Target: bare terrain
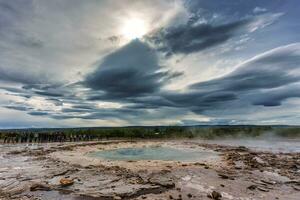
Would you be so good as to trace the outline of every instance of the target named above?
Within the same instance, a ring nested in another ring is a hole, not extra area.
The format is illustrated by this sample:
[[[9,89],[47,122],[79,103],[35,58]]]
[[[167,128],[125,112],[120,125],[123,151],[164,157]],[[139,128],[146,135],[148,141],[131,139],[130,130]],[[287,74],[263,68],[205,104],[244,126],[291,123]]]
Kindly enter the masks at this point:
[[[57,199],[75,200],[80,199],[158,199],[245,199],[299,199],[300,193],[300,153],[281,153],[249,149],[243,146],[233,146],[190,140],[182,140],[162,141],[148,140],[126,141],[115,140],[110,141],[67,143],[54,143],[34,145],[12,144],[0,146],[0,199],[19,199],[23,200],[36,199],[46,200]],[[204,149],[215,152],[219,157],[203,161],[187,162],[174,161],[146,160],[135,161],[131,160],[123,161],[110,161],[87,156],[90,152],[129,147],[147,147],[149,146],[167,146],[175,148]]]

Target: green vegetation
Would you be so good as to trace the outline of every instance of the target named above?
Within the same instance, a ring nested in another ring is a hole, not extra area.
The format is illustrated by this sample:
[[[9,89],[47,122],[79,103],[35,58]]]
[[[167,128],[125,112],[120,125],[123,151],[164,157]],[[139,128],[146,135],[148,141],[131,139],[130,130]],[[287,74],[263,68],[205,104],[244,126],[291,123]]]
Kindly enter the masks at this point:
[[[17,142],[15,143],[34,142],[57,142],[80,141],[126,138],[131,139],[135,138],[146,139],[156,139],[179,138],[192,138],[213,139],[220,138],[261,137],[265,136],[272,137],[300,137],[300,127],[288,126],[162,126],[160,127],[134,127],[88,128],[49,129],[30,129],[8,130],[4,130],[0,131],[0,138],[3,142],[10,143]]]

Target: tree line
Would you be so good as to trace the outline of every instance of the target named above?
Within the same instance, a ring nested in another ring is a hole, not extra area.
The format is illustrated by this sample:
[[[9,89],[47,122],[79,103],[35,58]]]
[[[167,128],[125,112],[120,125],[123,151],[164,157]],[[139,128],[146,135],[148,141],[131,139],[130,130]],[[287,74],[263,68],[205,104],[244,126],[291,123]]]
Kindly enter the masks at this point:
[[[242,137],[258,137],[264,134],[273,134],[282,137],[288,136],[289,137],[300,136],[300,127],[283,127],[261,126],[191,126],[187,127],[183,126],[165,126],[163,127],[126,127],[104,128],[80,128],[58,129],[34,129],[12,130],[0,130],[0,142],[5,143],[36,143],[59,142],[67,142],[90,141],[108,139],[130,138],[133,139],[152,139],[183,138],[200,138],[205,139],[226,138],[231,137],[235,138]]]

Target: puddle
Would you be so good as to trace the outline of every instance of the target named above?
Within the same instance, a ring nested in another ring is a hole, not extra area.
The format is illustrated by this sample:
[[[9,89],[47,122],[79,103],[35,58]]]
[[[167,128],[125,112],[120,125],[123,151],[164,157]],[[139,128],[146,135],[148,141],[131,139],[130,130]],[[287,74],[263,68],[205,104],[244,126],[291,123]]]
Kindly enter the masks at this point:
[[[88,156],[102,159],[107,160],[118,160],[125,161],[132,160],[136,161],[141,160],[153,160],[174,161],[185,161],[189,162],[198,161],[204,161],[215,160],[219,157],[217,153],[213,151],[209,150],[204,150],[206,149],[200,150],[182,149],[166,147],[146,147],[144,148],[123,148],[111,150],[107,150],[89,153]]]

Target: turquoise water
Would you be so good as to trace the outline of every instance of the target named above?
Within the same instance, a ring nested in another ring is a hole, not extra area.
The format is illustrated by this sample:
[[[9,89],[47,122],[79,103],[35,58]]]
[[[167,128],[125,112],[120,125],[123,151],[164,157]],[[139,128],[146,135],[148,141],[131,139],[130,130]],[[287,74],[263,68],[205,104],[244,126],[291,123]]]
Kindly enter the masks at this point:
[[[140,160],[152,160],[175,161],[204,161],[218,158],[218,154],[215,152],[207,150],[201,150],[179,149],[167,147],[147,147],[145,148],[124,148],[112,150],[108,150],[89,153],[88,156],[99,158],[107,160],[120,160],[124,161],[133,160],[135,161]]]

